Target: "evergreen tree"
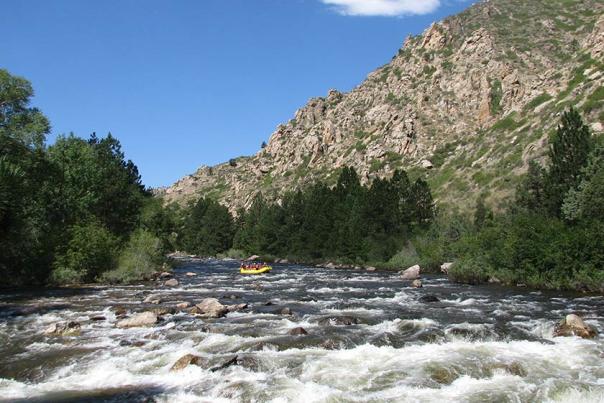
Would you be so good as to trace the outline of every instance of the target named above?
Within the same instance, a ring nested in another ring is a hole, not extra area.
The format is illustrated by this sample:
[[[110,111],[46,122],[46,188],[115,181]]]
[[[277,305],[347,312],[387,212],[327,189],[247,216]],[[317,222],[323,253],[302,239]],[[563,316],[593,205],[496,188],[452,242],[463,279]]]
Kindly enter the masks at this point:
[[[531,211],[538,212],[542,211],[545,204],[545,193],[544,189],[545,171],[536,161],[530,160],[527,173],[519,185],[516,191],[516,205]]]
[[[593,143],[589,128],[583,123],[580,114],[573,108],[563,114],[559,127],[550,142],[549,155],[550,160],[546,178],[546,202],[550,213],[554,216],[560,216],[562,203],[566,193],[580,183],[582,174],[582,169],[586,166]]]

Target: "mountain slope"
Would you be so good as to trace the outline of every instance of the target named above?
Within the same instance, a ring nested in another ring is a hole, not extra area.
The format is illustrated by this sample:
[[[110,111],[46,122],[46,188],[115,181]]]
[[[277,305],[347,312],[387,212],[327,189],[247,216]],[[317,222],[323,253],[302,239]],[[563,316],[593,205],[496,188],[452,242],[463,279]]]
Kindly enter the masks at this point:
[[[248,206],[257,191],[276,199],[283,190],[291,190],[317,180],[333,183],[342,166],[355,166],[363,181],[390,175],[396,168],[404,168],[412,176],[426,176],[440,204],[469,208],[479,194],[487,191],[492,205],[512,194],[518,175],[524,171],[529,160],[543,156],[548,135],[560,112],[571,104],[577,106],[595,131],[602,131],[604,64],[604,4],[598,0],[490,0],[476,4],[460,14],[433,25],[420,36],[408,38],[391,62],[371,73],[363,83],[347,94],[332,89],[326,97],[313,98],[288,122],[279,126],[271,136],[267,146],[252,157],[241,157],[213,167],[203,167],[169,187],[156,192],[167,200],[181,202],[202,196],[215,197],[233,209]]]

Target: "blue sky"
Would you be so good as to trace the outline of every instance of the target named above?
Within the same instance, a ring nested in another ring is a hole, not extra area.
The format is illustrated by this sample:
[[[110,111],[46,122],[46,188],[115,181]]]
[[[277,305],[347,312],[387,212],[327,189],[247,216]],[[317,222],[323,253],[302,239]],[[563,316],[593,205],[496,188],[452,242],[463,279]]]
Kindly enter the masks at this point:
[[[203,164],[212,165],[240,155],[253,155],[279,123],[285,122],[311,97],[326,95],[330,87],[346,92],[360,83],[370,71],[388,62],[401,45],[407,34],[419,34],[432,22],[465,9],[472,0],[111,0],[97,1],[75,0],[4,0],[0,17],[0,67],[31,80],[37,94],[32,102],[50,118],[53,128],[49,143],[59,134],[72,132],[85,137],[94,132],[103,136],[109,131],[121,141],[127,157],[136,162],[147,186],[168,185]]]

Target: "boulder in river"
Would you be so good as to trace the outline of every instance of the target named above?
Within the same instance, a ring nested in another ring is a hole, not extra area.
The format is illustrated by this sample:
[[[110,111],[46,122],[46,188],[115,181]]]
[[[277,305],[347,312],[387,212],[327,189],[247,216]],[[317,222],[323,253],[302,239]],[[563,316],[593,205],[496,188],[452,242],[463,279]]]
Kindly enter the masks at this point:
[[[291,315],[293,314],[292,310],[288,307],[285,307],[278,311],[278,313],[281,315]]]
[[[135,315],[130,318],[121,320],[117,322],[116,327],[120,328],[140,327],[153,325],[158,322],[158,317],[156,313],[148,311],[149,312],[145,312],[139,313]]]
[[[238,361],[239,357],[238,356],[234,356],[221,364],[217,366],[210,368],[210,372],[215,372],[229,367],[234,365],[238,365]]]
[[[188,277],[193,277],[197,276],[197,274],[193,272],[187,272],[185,275]]]
[[[443,263],[440,267],[441,272],[445,274],[449,274],[448,273],[450,269],[453,265],[453,263],[451,262],[445,262],[447,263]]]
[[[170,279],[164,282],[164,286],[173,287],[180,285],[177,279]]]
[[[164,271],[164,272],[159,273],[158,277],[163,280],[166,279],[172,278],[174,276],[169,272]]]
[[[207,360],[202,357],[191,354],[186,354],[177,360],[173,365],[169,371],[177,371],[181,370],[190,365],[195,365],[207,368],[208,364]]]
[[[222,304],[215,298],[206,298],[201,302],[194,307],[192,313],[198,314],[206,317],[213,318],[219,318],[225,316],[228,311],[228,307]]]
[[[50,325],[44,330],[44,334],[50,336],[70,336],[79,335],[81,330],[81,326],[78,322],[72,321],[67,322],[59,323],[54,323]]]
[[[356,324],[360,323],[359,322],[358,318],[350,316],[336,316],[332,317],[329,317],[321,319],[318,323],[321,325],[333,325],[348,326]]]
[[[403,280],[412,280],[419,279],[420,275],[421,269],[419,265],[415,265],[413,266],[408,268],[400,273]]]
[[[302,335],[307,335],[308,333],[304,328],[300,327],[297,327],[290,329],[288,332],[289,335],[297,336]]]
[[[419,279],[415,279],[417,280],[413,280],[413,282],[411,284],[412,287],[415,288],[422,288],[423,286],[422,281]]]
[[[328,269],[334,269],[338,267],[333,263],[331,262],[328,262],[324,267]]]
[[[191,303],[187,302],[181,302],[177,304],[176,303],[176,308],[179,309],[186,309],[190,307],[191,305]]]
[[[369,272],[373,272],[377,271],[377,268],[375,267],[367,267],[365,270]]]
[[[105,321],[106,319],[106,317],[102,315],[95,315],[88,318],[92,321]]]
[[[150,311],[154,313],[158,316],[161,316],[169,314],[172,314],[176,313],[176,309],[172,307],[158,307],[153,309]]]
[[[154,294],[150,294],[152,295],[148,295],[143,301],[143,303],[160,304],[162,301],[162,299],[160,295]]]
[[[234,312],[242,310],[247,308],[249,304],[245,303],[240,303],[242,304],[228,305],[226,307],[229,313],[230,312]]]
[[[433,295],[425,295],[419,298],[419,302],[426,303],[440,302],[439,298]]]
[[[249,261],[253,261],[261,259],[260,258],[260,256],[258,255],[253,255],[249,257],[245,260]]]
[[[554,331],[554,337],[559,337],[578,336],[587,339],[595,337],[597,333],[595,329],[585,323],[582,318],[575,314],[569,314],[560,322],[555,326]]]

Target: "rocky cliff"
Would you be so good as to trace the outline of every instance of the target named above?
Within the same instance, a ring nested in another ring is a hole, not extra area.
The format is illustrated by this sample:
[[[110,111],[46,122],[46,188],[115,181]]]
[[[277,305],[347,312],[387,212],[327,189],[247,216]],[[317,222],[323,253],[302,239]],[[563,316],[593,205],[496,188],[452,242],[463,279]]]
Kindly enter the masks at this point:
[[[572,104],[581,110],[595,132],[601,132],[604,118],[604,3],[598,0],[491,0],[477,3],[462,13],[432,25],[420,36],[407,38],[391,62],[369,74],[365,81],[347,94],[332,90],[324,97],[314,98],[296,112],[290,121],[277,127],[266,146],[252,157],[241,157],[213,167],[204,167],[157,193],[169,201],[184,201],[203,196],[215,197],[233,209],[248,206],[257,190],[277,200],[281,192],[303,186],[317,180],[334,183],[341,167],[354,166],[364,182],[390,175],[396,168],[403,168],[413,177],[424,176],[432,186],[438,202],[470,209],[479,194],[486,193],[488,202],[495,206],[510,195],[529,160],[543,157],[548,136],[557,123],[560,112]]]

